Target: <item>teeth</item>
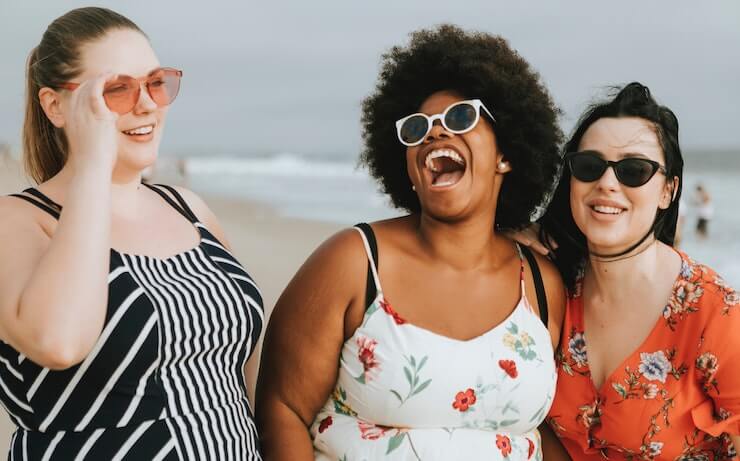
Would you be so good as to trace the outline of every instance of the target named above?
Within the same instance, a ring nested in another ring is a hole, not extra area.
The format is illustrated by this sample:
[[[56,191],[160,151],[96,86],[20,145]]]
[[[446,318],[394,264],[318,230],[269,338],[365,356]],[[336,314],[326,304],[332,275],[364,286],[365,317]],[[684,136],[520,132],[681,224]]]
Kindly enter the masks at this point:
[[[433,160],[437,158],[446,157],[451,159],[461,165],[465,165],[464,159],[456,152],[452,150],[448,149],[438,149],[431,152],[426,156],[425,163],[426,168],[434,172],[439,171],[435,168]]]
[[[622,212],[623,210],[619,208],[607,206],[595,205],[597,206],[593,206],[593,209],[598,212],[602,213],[611,214],[618,214]]]
[[[151,133],[153,130],[153,125],[148,125],[146,126],[140,127],[132,130],[126,131],[124,131],[125,134],[130,135],[143,135]]]

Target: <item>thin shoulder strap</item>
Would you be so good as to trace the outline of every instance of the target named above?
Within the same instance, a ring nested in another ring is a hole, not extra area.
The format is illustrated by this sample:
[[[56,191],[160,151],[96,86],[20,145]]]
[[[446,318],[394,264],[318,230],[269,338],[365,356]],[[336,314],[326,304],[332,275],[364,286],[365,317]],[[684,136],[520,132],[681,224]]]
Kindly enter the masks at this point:
[[[23,191],[23,194],[13,194],[9,195],[24,200],[49,214],[57,220],[60,218],[61,206],[57,204],[41,192],[34,188],[29,188]],[[30,196],[24,194],[29,194],[36,198],[28,197]]]
[[[541,321],[542,321],[546,327],[548,324],[548,310],[547,299],[543,281],[538,264],[534,256],[528,248],[519,246],[521,252],[526,258],[529,264],[533,276],[533,280],[537,297]]]
[[[175,189],[170,186],[160,184],[154,185],[142,183],[147,187],[159,195],[171,206],[184,216],[185,218],[194,223],[198,221],[197,218],[182,197]],[[165,192],[160,189],[160,187],[167,189],[175,199],[174,200]],[[177,203],[174,201],[177,200]]]
[[[56,219],[58,220],[60,216],[60,213],[54,209],[41,202],[26,195],[20,194],[10,194],[9,196],[18,198],[26,201],[42,210],[46,212]]]
[[[57,203],[47,196],[35,188],[28,188],[22,192],[32,195],[40,200],[46,204],[51,208],[61,210],[62,206]]]
[[[365,307],[369,306],[377,296],[377,292],[382,292],[381,286],[377,269],[378,265],[378,254],[377,243],[374,232],[369,224],[365,223],[360,223],[353,227],[361,235],[368,259],[368,267],[366,289],[366,298]]]

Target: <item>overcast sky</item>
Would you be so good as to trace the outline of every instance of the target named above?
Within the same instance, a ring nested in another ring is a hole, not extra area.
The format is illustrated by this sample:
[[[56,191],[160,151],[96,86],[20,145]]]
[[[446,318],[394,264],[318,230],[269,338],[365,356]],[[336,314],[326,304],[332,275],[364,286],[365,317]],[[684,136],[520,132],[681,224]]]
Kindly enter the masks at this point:
[[[381,54],[393,44],[405,43],[409,31],[447,22],[504,36],[539,72],[565,114],[562,123],[567,132],[580,112],[605,86],[638,80],[649,86],[657,99],[675,110],[680,120],[684,149],[740,148],[740,1],[732,0],[702,2],[667,0],[624,0],[609,2],[588,0],[510,1],[490,0],[460,1],[406,0],[222,1],[133,0],[97,3],[127,15],[149,35],[163,65],[184,69],[182,90],[170,113],[163,152],[184,154],[288,152],[356,155],[360,148],[359,112],[361,99],[373,90]],[[24,63],[29,50],[38,43],[48,23],[68,10],[88,4],[65,0],[0,0],[0,139],[18,147],[23,107]]]

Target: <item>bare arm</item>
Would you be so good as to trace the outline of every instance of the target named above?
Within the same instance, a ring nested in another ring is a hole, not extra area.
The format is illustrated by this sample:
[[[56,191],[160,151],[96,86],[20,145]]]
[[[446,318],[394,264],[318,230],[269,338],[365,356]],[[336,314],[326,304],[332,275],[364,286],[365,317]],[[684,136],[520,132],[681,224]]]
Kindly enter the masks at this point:
[[[257,420],[261,437],[261,446],[267,458],[282,460],[313,460],[313,448],[308,429],[320,409],[328,398],[336,382],[340,352],[345,338],[345,318],[350,306],[362,303],[367,262],[359,235],[354,230],[346,230],[339,233],[320,246],[301,268],[280,297],[271,317],[267,331],[257,390]]]
[[[66,191],[64,211],[51,238],[44,232],[36,211],[16,198],[5,198],[0,205],[4,223],[0,233],[0,337],[39,365],[57,369],[67,368],[82,360],[93,347],[100,333],[106,314],[110,240],[110,207],[111,173],[116,154],[115,116],[109,112],[102,99],[102,89],[106,78],[102,77],[82,84],[71,99],[67,119],[62,122],[69,140],[70,152],[67,168],[72,179]]]

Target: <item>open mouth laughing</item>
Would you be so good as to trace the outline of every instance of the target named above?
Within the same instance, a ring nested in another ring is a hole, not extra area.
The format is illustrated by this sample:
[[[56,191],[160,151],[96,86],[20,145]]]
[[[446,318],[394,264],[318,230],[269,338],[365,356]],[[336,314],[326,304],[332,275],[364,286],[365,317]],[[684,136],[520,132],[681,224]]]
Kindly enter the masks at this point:
[[[440,148],[430,151],[425,158],[425,167],[431,174],[431,183],[433,187],[438,188],[451,187],[458,183],[462,178],[466,169],[466,163],[463,157],[457,152],[449,148]]]

